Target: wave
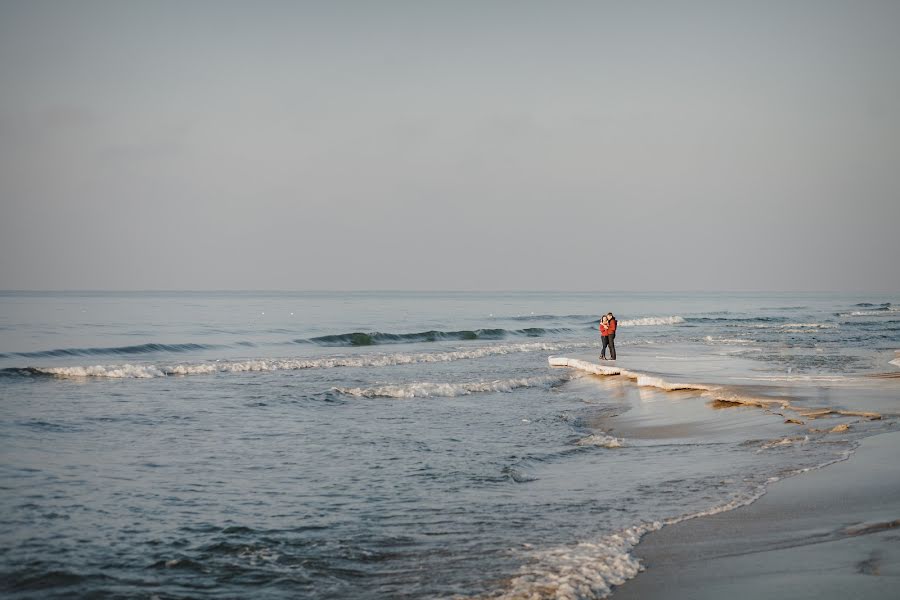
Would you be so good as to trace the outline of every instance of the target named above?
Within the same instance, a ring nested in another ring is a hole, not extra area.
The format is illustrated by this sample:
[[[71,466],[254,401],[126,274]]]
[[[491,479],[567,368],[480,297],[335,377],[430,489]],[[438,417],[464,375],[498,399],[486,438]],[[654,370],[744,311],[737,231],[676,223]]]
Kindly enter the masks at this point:
[[[889,361],[889,364],[896,366],[899,368],[900,368],[900,358],[899,358]]]
[[[368,346],[372,345],[423,342],[485,340],[497,340],[512,336],[521,337],[539,337],[550,334],[562,333],[572,331],[567,328],[529,328],[514,330],[496,328],[492,329],[462,330],[458,331],[441,331],[433,330],[421,332],[396,334],[392,333],[373,332],[369,333],[359,332],[322,336],[306,339],[294,340],[298,343],[312,343],[324,346]]]
[[[637,372],[617,367],[594,364],[584,360],[561,357],[549,357],[548,361],[551,366],[573,368],[581,371],[604,376],[619,375],[636,381],[637,385],[643,387],[655,387],[666,391],[687,390],[710,391],[716,387],[697,383],[689,383],[668,381],[656,376]]]
[[[383,397],[392,398],[453,397],[477,393],[494,392],[509,392],[521,388],[544,387],[552,387],[562,384],[571,378],[567,376],[542,376],[536,377],[462,383],[445,383],[419,382],[407,384],[383,385],[366,388],[356,387],[352,388],[342,387],[332,388],[336,392],[346,395],[369,398]]]
[[[892,305],[890,302],[880,303],[878,304],[865,302],[861,302],[854,305],[856,307],[872,307],[888,308]]]
[[[190,343],[180,344],[170,344],[149,343],[145,344],[116,347],[63,348],[43,351],[21,352],[14,352],[0,355],[0,357],[47,358],[81,356],[121,355],[119,356],[146,354],[163,352],[168,353],[177,353],[221,348],[225,346],[215,345]]]
[[[168,365],[156,364],[128,364],[81,366],[7,368],[0,371],[1,376],[51,376],[61,378],[83,378],[88,377],[111,378],[150,378],[171,376],[210,375],[221,373],[280,371],[350,367],[383,367],[399,365],[448,362],[519,353],[538,352],[558,352],[562,350],[596,347],[597,342],[550,343],[533,342],[513,344],[498,344],[465,350],[425,353],[400,353],[359,356],[341,356],[310,359],[253,359],[241,361],[222,361]]]

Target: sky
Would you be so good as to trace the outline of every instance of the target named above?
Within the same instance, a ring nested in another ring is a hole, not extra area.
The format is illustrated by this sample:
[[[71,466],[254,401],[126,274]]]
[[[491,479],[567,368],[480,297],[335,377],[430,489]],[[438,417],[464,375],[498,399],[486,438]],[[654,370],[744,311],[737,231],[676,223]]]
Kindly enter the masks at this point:
[[[900,283],[900,2],[814,0],[677,2],[381,1],[91,1],[0,0],[0,289],[66,289],[753,290],[898,291]]]

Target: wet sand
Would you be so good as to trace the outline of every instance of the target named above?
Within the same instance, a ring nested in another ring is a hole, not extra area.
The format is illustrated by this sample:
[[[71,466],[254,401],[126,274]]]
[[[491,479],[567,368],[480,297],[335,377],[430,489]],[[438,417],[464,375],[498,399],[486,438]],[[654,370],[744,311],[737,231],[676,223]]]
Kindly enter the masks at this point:
[[[855,598],[897,598],[900,587],[900,432],[892,432],[865,439],[851,459],[774,483],[764,497],[751,505],[733,511],[671,525],[646,536],[633,552],[648,569],[612,592],[615,600],[776,598],[828,600]]]

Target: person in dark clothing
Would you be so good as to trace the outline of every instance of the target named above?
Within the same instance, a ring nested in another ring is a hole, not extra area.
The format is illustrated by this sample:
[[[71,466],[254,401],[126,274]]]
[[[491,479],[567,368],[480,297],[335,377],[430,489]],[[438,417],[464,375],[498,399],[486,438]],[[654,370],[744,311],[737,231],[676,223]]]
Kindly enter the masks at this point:
[[[599,326],[599,330],[601,335],[602,345],[600,360],[606,360],[606,350],[609,345],[609,325],[608,316],[604,314],[601,318]]]
[[[617,321],[612,312],[610,312],[606,315],[608,326],[608,342],[605,344],[609,346],[611,360],[616,360],[616,355],[615,344],[614,344],[617,326]],[[603,352],[604,356],[605,352]]]

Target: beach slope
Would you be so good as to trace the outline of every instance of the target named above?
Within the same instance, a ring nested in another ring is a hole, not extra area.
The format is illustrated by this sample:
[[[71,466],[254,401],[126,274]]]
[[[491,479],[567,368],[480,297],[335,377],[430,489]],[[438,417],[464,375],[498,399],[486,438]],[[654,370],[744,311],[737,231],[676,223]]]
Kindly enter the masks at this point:
[[[900,580],[900,431],[867,438],[849,460],[774,483],[766,495],[751,505],[733,511],[677,523],[647,535],[634,550],[647,570],[614,591],[612,597],[617,600],[757,598],[784,598],[799,599],[896,598]]]

